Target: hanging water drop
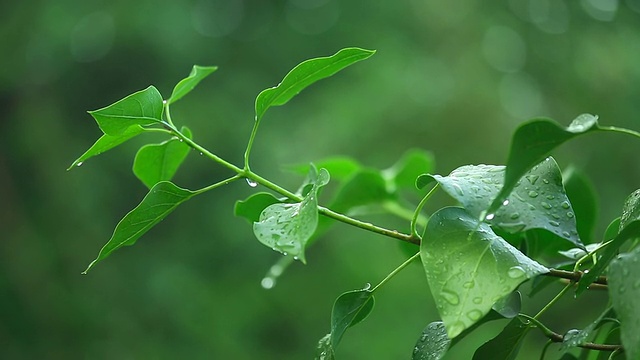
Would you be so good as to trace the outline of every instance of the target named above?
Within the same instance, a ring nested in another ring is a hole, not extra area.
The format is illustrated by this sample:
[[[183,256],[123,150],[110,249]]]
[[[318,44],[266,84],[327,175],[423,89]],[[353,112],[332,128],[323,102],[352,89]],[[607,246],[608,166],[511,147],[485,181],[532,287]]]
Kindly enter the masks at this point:
[[[78,167],[82,166],[83,164],[83,162],[79,162],[75,165]]]
[[[247,178],[246,177],[246,181],[249,186],[253,188],[257,187],[258,185],[258,183],[251,179]]]
[[[198,153],[200,154],[198,155],[203,156],[203,153],[201,152]]]
[[[275,279],[271,277],[264,277],[261,282],[261,286],[265,289],[272,289],[275,285]]]

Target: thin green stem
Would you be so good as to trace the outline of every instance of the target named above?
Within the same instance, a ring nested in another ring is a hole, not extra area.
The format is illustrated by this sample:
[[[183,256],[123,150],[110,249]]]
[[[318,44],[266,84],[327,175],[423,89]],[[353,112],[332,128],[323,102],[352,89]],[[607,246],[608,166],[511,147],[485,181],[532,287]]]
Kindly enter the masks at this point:
[[[541,316],[541,315],[554,305],[573,285],[573,283],[571,282],[565,286],[552,300],[548,303],[532,318],[537,319]]]
[[[230,169],[235,172],[239,175],[244,176],[246,175],[244,170],[225,160],[212,153],[184,135],[179,131],[171,124],[167,124],[171,129],[174,134],[182,141],[188,145],[201,153],[216,162]]]
[[[164,101],[165,115],[166,119],[169,125],[170,123],[171,127],[174,127],[175,129],[175,126],[172,121],[170,113],[170,105],[166,100]]]
[[[244,167],[245,171],[249,172],[250,170],[249,160],[250,158],[250,153],[256,136],[260,120],[257,116],[256,116],[250,137],[245,151],[244,158]]]
[[[236,175],[221,181],[215,183],[195,191],[193,192],[197,195],[201,194],[210,190],[212,190],[221,186],[226,185],[227,185],[232,182],[241,178],[241,176],[240,175]]]
[[[390,273],[378,284],[371,290],[371,292],[375,292],[376,290],[387,282],[403,269],[409,265],[409,264],[420,256],[419,252],[409,258],[399,266]]]
[[[382,206],[383,210],[390,214],[394,215],[403,220],[411,221],[414,215],[414,210],[403,206],[398,202],[393,200],[389,200],[384,202]],[[417,220],[418,225],[425,226],[428,220],[426,216],[420,214]]]
[[[174,133],[173,131],[166,128],[148,127],[144,127],[144,132],[155,132],[168,134],[173,135]]]
[[[634,136],[636,137],[640,137],[640,132],[635,131],[633,130],[611,126],[600,126],[599,129],[602,130],[616,132],[622,133]]]
[[[417,206],[414,213],[413,217],[411,221],[411,232],[412,236],[418,237],[417,228],[418,219],[420,215],[420,213],[422,209],[438,187],[439,187],[439,183],[435,183],[437,184],[425,195]]]

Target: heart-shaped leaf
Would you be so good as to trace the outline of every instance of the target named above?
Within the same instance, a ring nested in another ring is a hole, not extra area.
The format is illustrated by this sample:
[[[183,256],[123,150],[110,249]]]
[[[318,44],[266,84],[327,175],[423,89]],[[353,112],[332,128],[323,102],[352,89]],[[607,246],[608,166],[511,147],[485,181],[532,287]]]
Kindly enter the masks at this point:
[[[217,70],[216,66],[207,67],[203,66],[194,65],[188,77],[181,80],[174,88],[170,98],[167,101],[168,105],[174,103],[190,92],[198,83],[213,72]]]
[[[579,247],[583,247],[577,233],[575,216],[571,205],[563,187],[561,174],[557,164],[553,158],[549,157],[526,173],[497,211],[486,216],[485,221],[506,231],[514,233],[536,228],[544,229],[572,242]],[[502,188],[505,170],[505,166],[483,165],[466,165],[453,170],[450,175],[445,177],[438,175],[421,175],[417,180],[417,186],[422,187],[433,181],[437,181],[445,191],[463,205],[468,212],[477,217],[483,216],[490,205],[491,201]]]
[[[161,181],[168,181],[172,179],[179,167],[186,158],[190,151],[190,147],[175,137],[159,144],[148,144],[140,148],[136,155],[133,166],[133,173],[149,188],[151,188],[157,183]],[[186,127],[183,127],[181,131],[187,138],[192,139],[191,131]]]
[[[300,203],[278,203],[270,205],[262,211],[259,221],[254,223],[253,228],[254,233],[260,242],[269,247],[284,254],[290,254],[306,264],[304,253],[307,242],[316,230],[318,223],[318,206],[317,193],[319,188],[327,184],[329,180],[329,173],[324,169],[320,169],[319,173],[315,175],[315,167],[311,168],[314,175],[310,176],[313,185],[311,190]]]
[[[512,292],[523,282],[535,276],[548,272],[548,269],[526,256],[494,233],[487,223],[479,223],[477,218],[464,209],[455,207],[446,207],[433,214],[428,223],[421,245],[421,257],[431,291],[436,303],[437,308],[451,338],[455,337],[481,319],[490,311],[495,303]]]
[[[163,103],[162,96],[154,86],[149,86],[147,89],[134,93],[104,108],[88,112],[96,121],[103,132],[108,135],[114,136],[121,135],[130,127],[136,125],[142,125],[140,126],[162,123]]]
[[[117,135],[110,135],[104,134],[83,154],[79,158],[75,160],[67,170],[69,170],[75,167],[80,166],[88,159],[103,153],[111,149],[144,132],[144,128],[138,125],[134,125],[129,127],[121,133]]]
[[[196,194],[195,192],[180,188],[168,181],[164,181],[156,184],[143,199],[141,203],[124,217],[117,225],[111,238],[99,253],[97,258],[91,262],[87,268],[83,273],[85,274],[98,262],[109,256],[113,252],[123,246],[129,246],[134,244],[139,238],[173,211],[176,207]]]

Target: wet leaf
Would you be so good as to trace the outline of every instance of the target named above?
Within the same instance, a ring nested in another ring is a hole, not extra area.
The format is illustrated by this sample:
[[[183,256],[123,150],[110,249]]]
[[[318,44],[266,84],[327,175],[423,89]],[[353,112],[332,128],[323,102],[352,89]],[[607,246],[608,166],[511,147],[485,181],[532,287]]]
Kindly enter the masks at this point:
[[[129,127],[121,133],[117,135],[109,135],[105,134],[100,137],[88,150],[72,163],[68,170],[81,165],[88,159],[101,154],[111,149],[144,132],[144,129],[138,125],[134,125]]]
[[[140,148],[136,155],[133,166],[133,173],[149,188],[151,188],[157,183],[161,181],[168,181],[172,179],[179,167],[186,158],[190,151],[190,147],[177,138],[174,137],[159,144],[147,144]],[[192,139],[191,131],[186,127],[182,127],[181,131],[187,138]]]
[[[565,193],[559,168],[553,158],[549,157],[526,173],[510,195],[496,212],[486,216],[485,221],[508,232],[515,233],[537,228],[546,230],[581,247],[583,246],[578,237],[574,212],[570,202]],[[478,218],[485,214],[492,200],[503,186],[505,166],[485,165],[465,165],[454,170],[446,177],[438,175],[421,175],[417,182],[418,186],[426,186],[432,181],[437,181],[446,192],[462,204],[470,213]]]
[[[163,104],[163,100],[161,95],[155,87],[151,86],[146,89],[130,95],[104,108],[88,112],[96,121],[103,132],[108,135],[114,136],[121,135],[126,132],[128,128],[135,125],[139,125],[143,126],[147,125],[158,124],[162,122]]]
[[[640,299],[640,247],[637,247],[629,253],[619,255],[616,259],[612,261],[609,267],[608,277],[609,293],[614,308],[617,314],[621,324],[621,335],[622,344],[629,359],[636,359],[640,358],[640,313],[638,310],[638,299]]]
[[[430,323],[423,331],[414,349],[413,353],[412,360],[439,360],[443,358],[451,345],[451,341],[447,335],[446,328],[442,322],[439,321]]]
[[[113,252],[121,247],[133,245],[139,238],[173,211],[176,207],[196,194],[192,191],[180,188],[168,181],[164,181],[156,184],[143,199],[141,203],[124,217],[117,225],[111,238],[99,253],[97,258],[91,262],[87,268],[83,273],[85,274],[98,262],[106,258]]]
[[[265,208],[273,204],[280,203],[281,201],[270,193],[260,192],[251,195],[246,199],[237,201],[234,208],[235,215],[246,219],[253,224],[254,222],[258,222],[260,215]]]
[[[254,233],[260,242],[276,251],[296,257],[305,264],[306,262],[304,251],[307,242],[315,232],[318,225],[318,206],[317,193],[319,188],[327,184],[329,180],[329,173],[322,168],[316,177],[315,168],[311,168],[314,174],[311,178],[314,179],[312,189],[300,203],[278,203],[270,205],[262,211],[258,222],[254,223],[253,227]]]
[[[440,315],[446,327],[450,339],[455,337],[481,319],[491,310],[495,303],[512,292],[523,282],[540,274],[548,272],[546,268],[523,254],[503,239],[497,236],[486,223],[481,223],[464,209],[455,207],[446,207],[433,214],[428,223],[421,246],[421,257],[431,291]]]
[[[317,346],[317,355],[314,360],[335,360],[335,355],[333,347],[331,343],[331,334],[327,334],[320,340]]]
[[[347,328],[353,326],[362,321],[369,315],[373,308],[375,303],[375,299],[368,285],[365,289],[351,291],[341,294],[336,300],[333,307],[331,319],[331,343],[334,349],[338,346]]]
[[[174,103],[186,95],[202,80],[213,72],[217,70],[216,66],[209,67],[194,65],[188,77],[181,80],[174,88],[170,98],[167,101],[168,105]]]
[[[597,121],[598,117],[590,114],[582,114],[572,121],[568,127],[564,128],[554,120],[541,118],[533,120],[522,125],[516,130],[513,136],[504,179],[504,186],[494,200],[489,208],[489,212],[493,212],[500,207],[503,201],[509,196],[519,179],[536,164],[545,159],[554,148],[575,137],[599,129]]]

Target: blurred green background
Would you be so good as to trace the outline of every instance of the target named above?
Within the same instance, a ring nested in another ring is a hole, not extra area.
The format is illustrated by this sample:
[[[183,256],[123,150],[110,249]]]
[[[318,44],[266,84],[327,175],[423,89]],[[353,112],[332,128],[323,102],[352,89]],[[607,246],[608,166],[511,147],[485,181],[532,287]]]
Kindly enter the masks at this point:
[[[175,123],[190,126],[198,143],[239,164],[252,124],[254,98],[263,89],[277,84],[292,66],[307,58],[331,55],[342,47],[355,46],[378,50],[376,56],[310,88],[285,106],[271,110],[264,119],[254,150],[253,170],[294,190],[302,179],[282,170],[282,165],[307,162],[341,154],[380,169],[391,165],[407,148],[423,148],[436,154],[437,173],[446,174],[462,164],[504,164],[512,131],[524,120],[545,115],[566,124],[581,113],[599,114],[601,123],[640,130],[640,0],[516,0],[483,3],[473,0],[427,1],[249,0],[139,1],[53,1],[5,1],[0,4],[0,110],[0,357],[10,359],[312,359],[317,341],[328,332],[332,302],[342,292],[378,282],[407,257],[394,241],[337,224],[307,255],[308,265],[294,264],[270,291],[260,287],[260,280],[279,255],[256,242],[247,221],[233,216],[233,203],[255,191],[241,182],[190,200],[130,248],[121,249],[86,276],[80,274],[110,236],[117,221],[147,193],[130,170],[137,146],[160,138],[142,137],[96,158],[69,173],[64,170],[101,135],[87,111],[100,108],[153,83],[166,96],[195,63],[221,67],[171,110]],[[408,359],[422,329],[437,318],[422,269],[415,263],[377,293],[376,309],[366,321],[349,331],[337,351],[340,359]],[[618,216],[624,197],[640,186],[639,142],[617,134],[582,137],[554,153],[561,167],[572,164],[592,177],[600,199],[599,235],[611,218]],[[573,301],[570,297],[546,317],[557,332],[585,326],[592,318],[571,316],[576,309],[597,315],[607,295],[597,292]],[[174,180],[181,186],[194,189],[230,175],[225,170],[192,154]],[[468,359],[476,347],[499,331],[504,322],[495,322],[453,348],[449,359]],[[543,336],[532,331],[520,359],[538,358]],[[526,300],[527,308],[537,311],[557,289]]]

